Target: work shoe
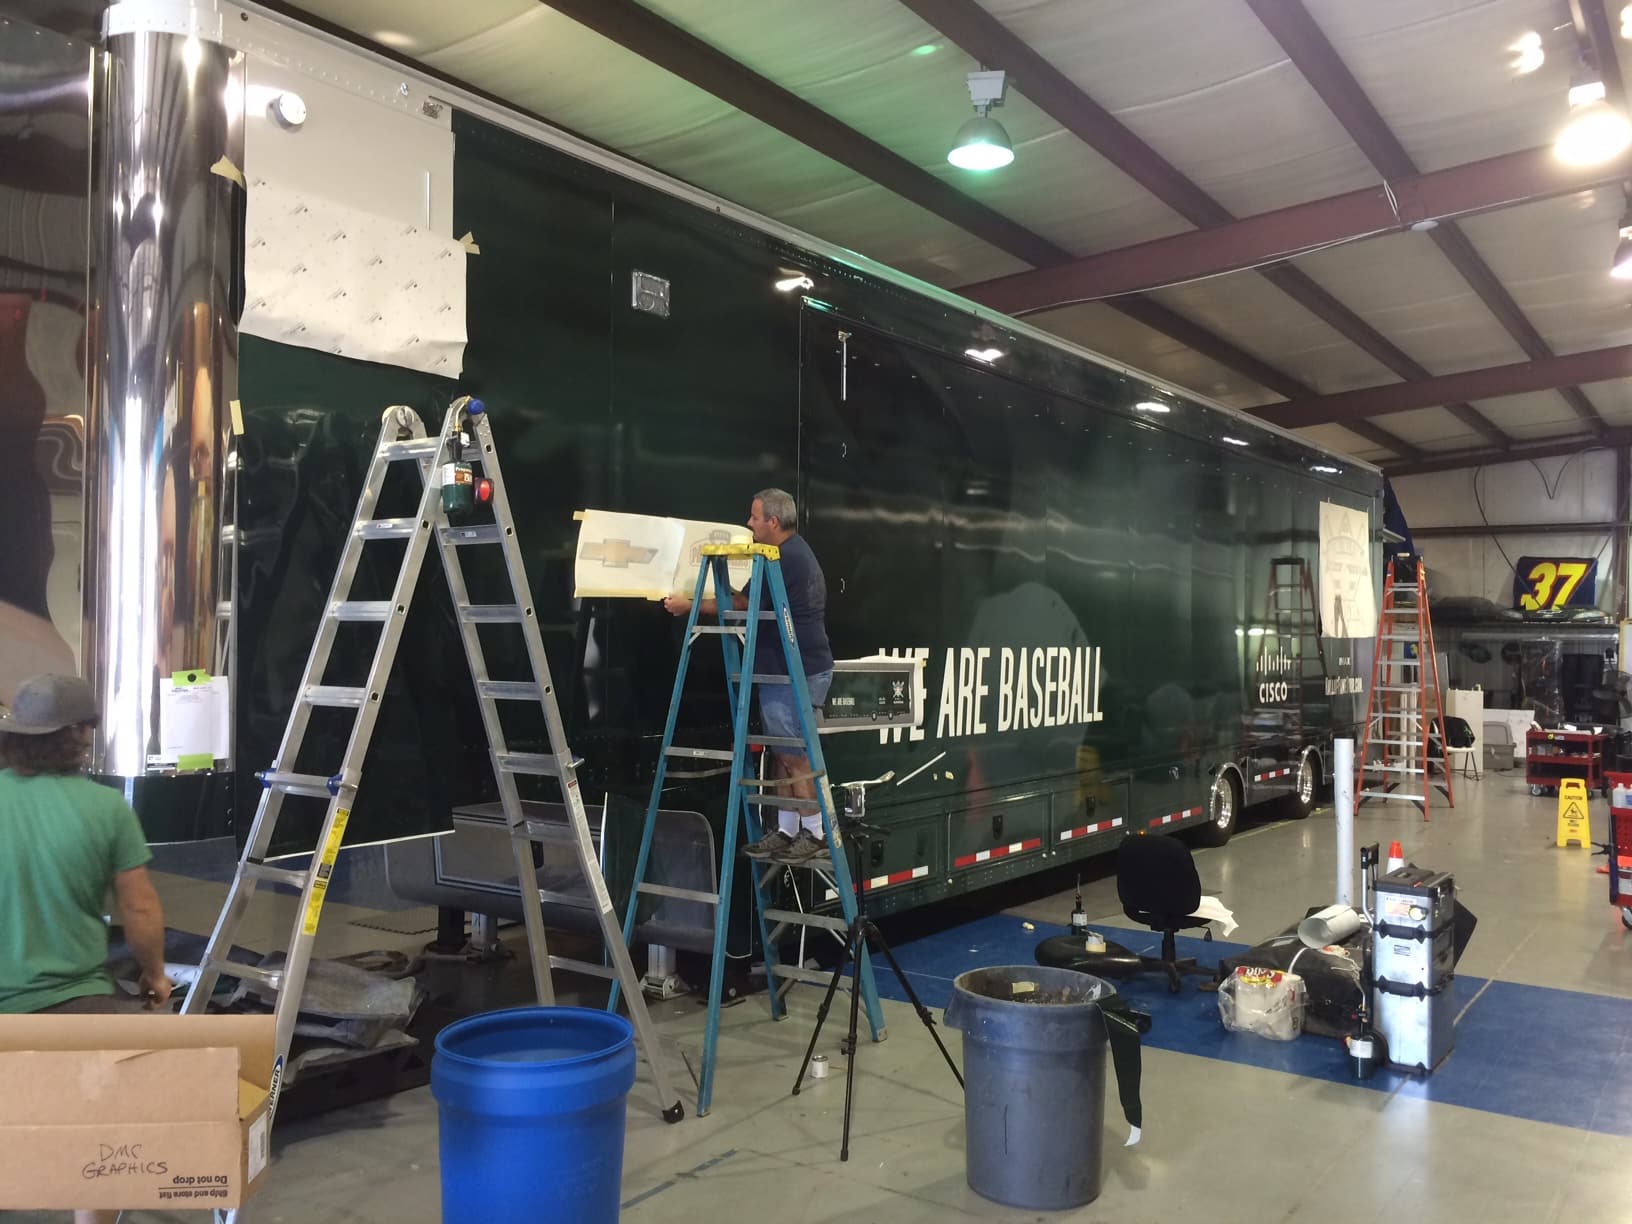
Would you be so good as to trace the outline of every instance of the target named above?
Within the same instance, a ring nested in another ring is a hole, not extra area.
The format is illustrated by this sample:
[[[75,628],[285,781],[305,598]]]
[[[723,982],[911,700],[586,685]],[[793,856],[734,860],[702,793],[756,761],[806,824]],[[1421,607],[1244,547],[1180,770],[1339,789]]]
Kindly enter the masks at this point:
[[[794,843],[794,838],[777,828],[756,842],[744,846],[742,852],[747,857],[758,860],[779,859],[787,852]]]
[[[795,865],[817,858],[825,857],[828,852],[827,842],[807,829],[801,828],[797,834],[791,839],[786,849],[775,854],[773,859],[778,862]]]

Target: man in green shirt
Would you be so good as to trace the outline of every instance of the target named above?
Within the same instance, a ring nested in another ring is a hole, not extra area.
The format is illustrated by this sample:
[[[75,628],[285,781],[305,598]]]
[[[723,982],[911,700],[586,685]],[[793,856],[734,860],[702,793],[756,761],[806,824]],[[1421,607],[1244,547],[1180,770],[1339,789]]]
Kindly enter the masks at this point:
[[[103,916],[110,886],[116,897],[127,941],[140,968],[140,988],[151,1008],[167,1003],[172,987],[164,971],[162,909],[145,865],[152,857],[134,812],[119,793],[82,777],[97,715],[90,687],[74,676],[40,675],[21,683],[8,712],[0,716],[0,883],[0,1013],[55,1012],[109,1012],[123,1010],[107,969],[108,933]]]

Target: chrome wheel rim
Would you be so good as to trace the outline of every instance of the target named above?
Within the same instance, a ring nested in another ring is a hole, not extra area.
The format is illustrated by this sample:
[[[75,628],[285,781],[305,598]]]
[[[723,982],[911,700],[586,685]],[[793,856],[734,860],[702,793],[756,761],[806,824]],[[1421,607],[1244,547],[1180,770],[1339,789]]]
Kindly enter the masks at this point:
[[[1297,787],[1297,795],[1300,802],[1307,805],[1313,803],[1315,787],[1315,770],[1313,766],[1313,756],[1306,753],[1300,764]]]
[[[1234,806],[1233,789],[1226,776],[1221,776],[1214,786],[1212,803],[1213,811],[1213,824],[1222,829],[1228,829],[1233,823]]]

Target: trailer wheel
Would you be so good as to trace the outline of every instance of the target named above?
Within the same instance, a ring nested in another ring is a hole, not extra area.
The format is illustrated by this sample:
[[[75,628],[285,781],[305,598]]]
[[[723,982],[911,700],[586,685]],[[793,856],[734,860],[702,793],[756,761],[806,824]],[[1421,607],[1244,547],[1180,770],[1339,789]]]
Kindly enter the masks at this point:
[[[1233,771],[1225,770],[1217,778],[1210,793],[1207,810],[1208,821],[1197,829],[1197,840],[1201,845],[1215,847],[1225,845],[1236,830],[1243,799],[1240,783]]]
[[[1314,749],[1307,749],[1301,758],[1296,777],[1294,793],[1291,798],[1291,815],[1293,819],[1304,820],[1315,810],[1320,787],[1320,758]]]
[[[1632,929],[1632,910],[1624,906],[1620,910],[1621,920],[1624,928]]]

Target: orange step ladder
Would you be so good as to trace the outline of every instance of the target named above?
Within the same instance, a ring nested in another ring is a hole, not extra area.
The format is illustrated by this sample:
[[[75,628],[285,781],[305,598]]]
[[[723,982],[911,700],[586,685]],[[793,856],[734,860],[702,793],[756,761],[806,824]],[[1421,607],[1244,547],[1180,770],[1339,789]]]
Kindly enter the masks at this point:
[[[1422,564],[1413,554],[1400,553],[1388,562],[1362,740],[1356,760],[1356,810],[1368,802],[1408,801],[1420,808],[1425,822],[1429,819],[1432,791],[1437,787],[1454,809],[1452,777],[1442,763],[1445,740],[1443,700]],[[1441,750],[1439,778],[1431,776],[1430,737],[1435,735]]]

